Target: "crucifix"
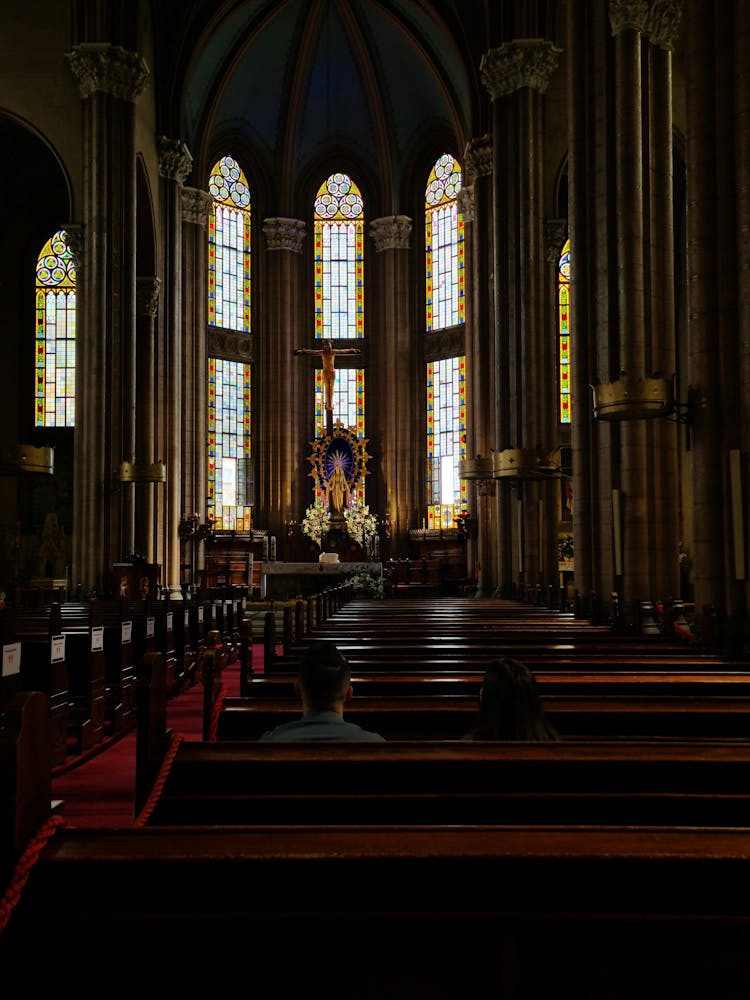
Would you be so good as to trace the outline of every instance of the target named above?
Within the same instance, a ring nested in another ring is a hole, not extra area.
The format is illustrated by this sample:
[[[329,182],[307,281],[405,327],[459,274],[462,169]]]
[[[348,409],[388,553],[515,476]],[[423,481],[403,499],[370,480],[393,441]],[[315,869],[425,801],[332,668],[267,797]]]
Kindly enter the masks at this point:
[[[358,348],[333,348],[332,341],[328,339],[322,349],[311,349],[299,348],[294,351],[295,355],[303,354],[320,356],[322,363],[322,372],[324,391],[324,405],[326,413],[326,433],[331,436],[333,432],[333,400],[335,377],[334,357],[338,355],[358,355],[362,353]]]

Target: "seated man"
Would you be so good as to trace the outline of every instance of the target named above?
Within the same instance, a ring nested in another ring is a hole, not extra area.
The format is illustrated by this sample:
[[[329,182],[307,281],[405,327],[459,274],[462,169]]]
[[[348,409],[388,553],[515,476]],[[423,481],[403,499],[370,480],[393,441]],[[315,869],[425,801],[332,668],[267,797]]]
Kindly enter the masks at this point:
[[[311,644],[303,655],[295,688],[302,701],[303,714],[300,719],[281,724],[258,738],[262,741],[316,740],[321,741],[385,741],[380,734],[370,732],[355,724],[344,720],[343,715],[344,705],[352,696],[349,664],[345,657],[332,642],[318,641]]]

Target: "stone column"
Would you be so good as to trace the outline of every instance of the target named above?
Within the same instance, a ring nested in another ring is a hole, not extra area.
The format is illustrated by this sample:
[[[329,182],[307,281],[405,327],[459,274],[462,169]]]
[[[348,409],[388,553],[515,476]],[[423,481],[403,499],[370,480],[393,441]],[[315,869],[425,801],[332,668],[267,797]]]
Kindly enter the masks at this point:
[[[480,73],[493,101],[494,282],[497,379],[496,448],[551,449],[553,443],[546,438],[551,402],[549,390],[549,345],[545,343],[546,331],[543,309],[545,281],[542,230],[542,159],[541,136],[543,100],[551,76],[558,66],[560,50],[544,39],[518,39],[491,50],[482,57]],[[516,482],[522,506],[522,538],[518,534],[509,487],[500,490],[499,574],[501,587],[540,583],[540,492],[536,484]],[[508,177],[517,177],[517,184],[508,184]]]
[[[149,468],[157,459],[155,452],[156,428],[155,385],[156,355],[155,350],[156,322],[161,281],[158,277],[138,277],[137,282],[136,302],[137,326],[136,332],[137,348],[137,400],[135,456],[137,461]],[[135,532],[135,551],[144,556],[149,564],[155,561],[156,520],[155,515],[155,483],[146,482],[136,487]]]
[[[375,248],[373,287],[380,289],[376,300],[373,296],[372,325],[369,338],[371,363],[367,380],[368,436],[374,443],[374,451],[380,455],[378,509],[391,523],[390,556],[407,553],[409,527],[417,524],[418,512],[421,508],[420,473],[425,463],[424,445],[415,429],[422,426],[420,402],[424,397],[424,389],[416,380],[424,380],[424,366],[415,355],[415,336],[411,303],[412,280],[410,247],[412,220],[401,214],[371,220],[369,233]]]
[[[164,557],[163,581],[167,595],[175,599],[181,599],[179,524],[182,512],[183,385],[184,369],[182,301],[183,280],[182,185],[192,167],[192,157],[183,141],[160,136],[158,140],[159,172],[161,178],[163,247],[162,268],[164,277],[163,342],[164,349],[160,357],[159,369],[166,408],[163,413],[162,432],[164,437],[167,472],[163,517]]]
[[[459,209],[463,216],[465,226],[467,303],[470,307],[467,323],[467,436],[467,456],[480,456],[488,461],[496,443],[494,432],[494,408],[496,365],[495,357],[493,284],[492,177],[493,150],[490,135],[485,135],[469,142],[465,148],[463,162],[465,183],[458,195]],[[469,484],[473,493],[472,501],[477,519],[477,537],[474,549],[474,564],[467,567],[469,575],[476,571],[478,583],[475,597],[489,597],[495,592],[498,576],[495,555],[497,550],[496,483],[488,479]]]
[[[745,620],[744,651],[748,641],[748,603],[747,540],[750,535],[747,464],[750,447],[750,348],[748,252],[750,225],[750,142],[747,135],[750,116],[750,85],[747,78],[747,45],[750,38],[750,18],[745,4],[710,4],[687,0],[685,16],[685,43],[687,126],[686,143],[690,342],[689,379],[693,398],[690,413],[693,460],[692,485],[694,501],[693,559],[696,609],[713,608],[718,619]]]
[[[213,203],[209,192],[186,186],[182,191],[183,248],[183,269],[186,274],[193,275],[195,279],[183,284],[183,378],[182,513],[198,515],[200,524],[206,521],[208,416],[207,411],[207,283],[207,226]],[[193,566],[192,575],[194,580],[197,567]],[[200,554],[196,544],[196,553],[200,564]]]
[[[73,582],[82,584],[85,590],[109,590],[111,564],[132,552],[134,537],[133,486],[119,487],[119,463],[132,458],[135,448],[135,294],[136,179],[134,137],[134,103],[148,81],[148,71],[141,56],[110,44],[82,43],[67,56],[83,100],[83,181],[82,222],[86,236],[78,308],[76,377],[76,439],[74,475]]]
[[[263,328],[255,365],[257,390],[255,411],[258,425],[256,462],[261,471],[257,494],[257,524],[278,539],[285,538],[285,523],[298,519],[311,501],[308,455],[314,428],[313,391],[300,392],[299,385],[309,372],[292,351],[304,344],[312,319],[306,319],[303,310],[306,269],[302,251],[307,228],[302,220],[288,218],[267,218],[262,221],[266,245]]]

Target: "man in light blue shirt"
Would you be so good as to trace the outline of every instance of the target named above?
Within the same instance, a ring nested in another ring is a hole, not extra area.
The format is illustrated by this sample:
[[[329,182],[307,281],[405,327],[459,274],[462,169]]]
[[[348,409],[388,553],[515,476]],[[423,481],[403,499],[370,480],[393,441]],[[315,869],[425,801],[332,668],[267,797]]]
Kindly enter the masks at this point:
[[[349,663],[333,642],[317,641],[309,646],[301,659],[298,677],[295,682],[295,689],[302,702],[303,713],[300,719],[282,724],[262,735],[260,741],[360,741],[383,742],[384,737],[345,720],[343,716],[345,703],[352,698]]]

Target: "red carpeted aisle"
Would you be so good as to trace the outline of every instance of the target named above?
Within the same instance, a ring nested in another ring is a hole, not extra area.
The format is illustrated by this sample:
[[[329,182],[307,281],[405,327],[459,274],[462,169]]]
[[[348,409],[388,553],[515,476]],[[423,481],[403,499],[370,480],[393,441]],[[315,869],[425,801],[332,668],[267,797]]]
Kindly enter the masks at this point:
[[[60,801],[57,811],[69,827],[130,827],[135,825],[134,803],[136,734],[134,729],[123,736],[106,741],[95,751],[52,772],[52,801]],[[188,740],[202,740],[202,708],[203,690],[200,683],[183,690],[168,701],[167,723],[173,735]],[[222,677],[226,697],[239,695],[239,663],[235,661],[224,669]],[[254,671],[262,670],[262,646],[253,649]]]

